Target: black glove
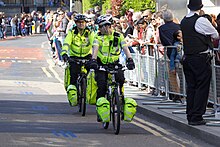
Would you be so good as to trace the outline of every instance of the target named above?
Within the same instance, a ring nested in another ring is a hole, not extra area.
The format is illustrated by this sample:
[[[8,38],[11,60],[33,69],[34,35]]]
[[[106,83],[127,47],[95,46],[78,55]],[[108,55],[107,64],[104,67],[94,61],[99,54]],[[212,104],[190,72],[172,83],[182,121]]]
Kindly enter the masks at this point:
[[[69,58],[67,54],[63,54],[62,57],[65,63],[66,62],[70,59]]]
[[[126,66],[129,70],[133,70],[135,67],[135,66],[134,62],[132,58],[128,58],[126,62]]]
[[[98,68],[98,64],[96,59],[92,59],[89,61],[89,65],[90,69],[92,69],[97,70]]]

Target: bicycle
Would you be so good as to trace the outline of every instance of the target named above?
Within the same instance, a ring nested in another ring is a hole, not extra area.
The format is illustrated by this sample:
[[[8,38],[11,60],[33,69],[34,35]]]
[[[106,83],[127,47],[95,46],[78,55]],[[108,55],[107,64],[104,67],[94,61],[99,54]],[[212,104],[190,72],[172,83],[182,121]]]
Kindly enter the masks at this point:
[[[79,74],[78,73],[77,83],[77,87],[76,85],[77,91],[77,96],[78,104],[77,104],[79,108],[79,112],[82,112],[82,116],[85,116],[86,110],[86,93],[87,77],[87,71],[85,67],[87,63],[90,60],[86,59],[82,59],[74,58],[76,59],[70,58],[69,57],[68,63],[74,62],[75,63],[81,66],[81,70]],[[69,74],[65,72],[65,76],[66,78],[66,74]],[[70,66],[66,67],[69,68],[69,67]]]
[[[110,121],[112,121],[114,132],[117,136],[119,134],[120,128],[121,120],[123,120],[124,115],[123,110],[124,102],[124,98],[125,97],[121,96],[119,85],[120,84],[116,81],[115,76],[118,72],[119,69],[123,69],[125,67],[119,64],[108,64],[110,65],[103,66],[98,70],[101,70],[106,71],[108,75],[107,86],[107,91],[106,96],[107,94],[107,99],[110,103]],[[103,125],[104,129],[108,129],[109,125],[109,122],[103,122]]]

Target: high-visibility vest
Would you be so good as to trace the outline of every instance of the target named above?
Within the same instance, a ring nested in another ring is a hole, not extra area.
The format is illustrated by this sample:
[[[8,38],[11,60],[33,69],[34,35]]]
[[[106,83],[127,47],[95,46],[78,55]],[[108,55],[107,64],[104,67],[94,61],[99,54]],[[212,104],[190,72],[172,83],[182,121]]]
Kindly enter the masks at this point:
[[[113,63],[114,62],[118,60],[119,60],[119,56],[121,52],[121,48],[126,45],[123,35],[114,31],[113,31],[111,35],[97,35],[95,40],[94,43],[95,44],[97,43],[98,47],[99,45],[98,55],[97,55],[100,59],[103,64]]]
[[[66,54],[70,55],[68,56],[84,57],[92,53],[92,45],[94,38],[94,33],[89,30],[90,29],[85,29],[82,35],[76,31],[76,28],[73,28],[73,29],[69,31],[64,41],[64,43],[62,49],[61,55]]]

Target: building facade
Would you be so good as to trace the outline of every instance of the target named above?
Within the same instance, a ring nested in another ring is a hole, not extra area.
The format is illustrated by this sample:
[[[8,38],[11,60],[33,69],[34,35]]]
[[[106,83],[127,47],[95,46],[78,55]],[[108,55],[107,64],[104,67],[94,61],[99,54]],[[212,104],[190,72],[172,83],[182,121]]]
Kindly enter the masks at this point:
[[[59,7],[61,7],[65,9],[66,10],[70,10],[70,0],[4,0],[0,0],[1,3],[1,1],[5,4],[4,5],[0,5],[0,11],[2,11],[9,15],[12,15],[16,13],[20,13],[22,12],[29,13],[34,10],[36,11],[40,11],[43,13],[48,9],[55,10]],[[73,10],[77,11],[78,12],[82,12],[82,0],[72,0],[74,4]]]

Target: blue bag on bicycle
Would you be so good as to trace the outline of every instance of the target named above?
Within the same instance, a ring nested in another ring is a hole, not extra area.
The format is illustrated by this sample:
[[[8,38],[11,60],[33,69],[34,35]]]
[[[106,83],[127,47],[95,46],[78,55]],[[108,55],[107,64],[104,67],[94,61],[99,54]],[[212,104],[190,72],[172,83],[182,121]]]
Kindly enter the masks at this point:
[[[67,93],[69,104],[72,106],[76,106],[78,101],[77,100],[77,89],[75,85],[69,85],[67,89]]]
[[[132,121],[133,118],[136,112],[136,110],[137,104],[135,100],[131,98],[124,98],[125,103],[124,106],[124,120],[129,122]]]
[[[96,93],[98,88],[97,86],[97,82],[95,80],[95,73],[94,71],[90,71],[88,75],[87,76],[87,81],[86,96],[86,102],[91,105],[95,105],[96,103],[96,99],[97,93]]]
[[[98,99],[96,105],[97,106],[96,109],[99,116],[101,118],[102,122],[109,122],[110,120],[110,104],[108,100],[104,97],[102,97]]]

